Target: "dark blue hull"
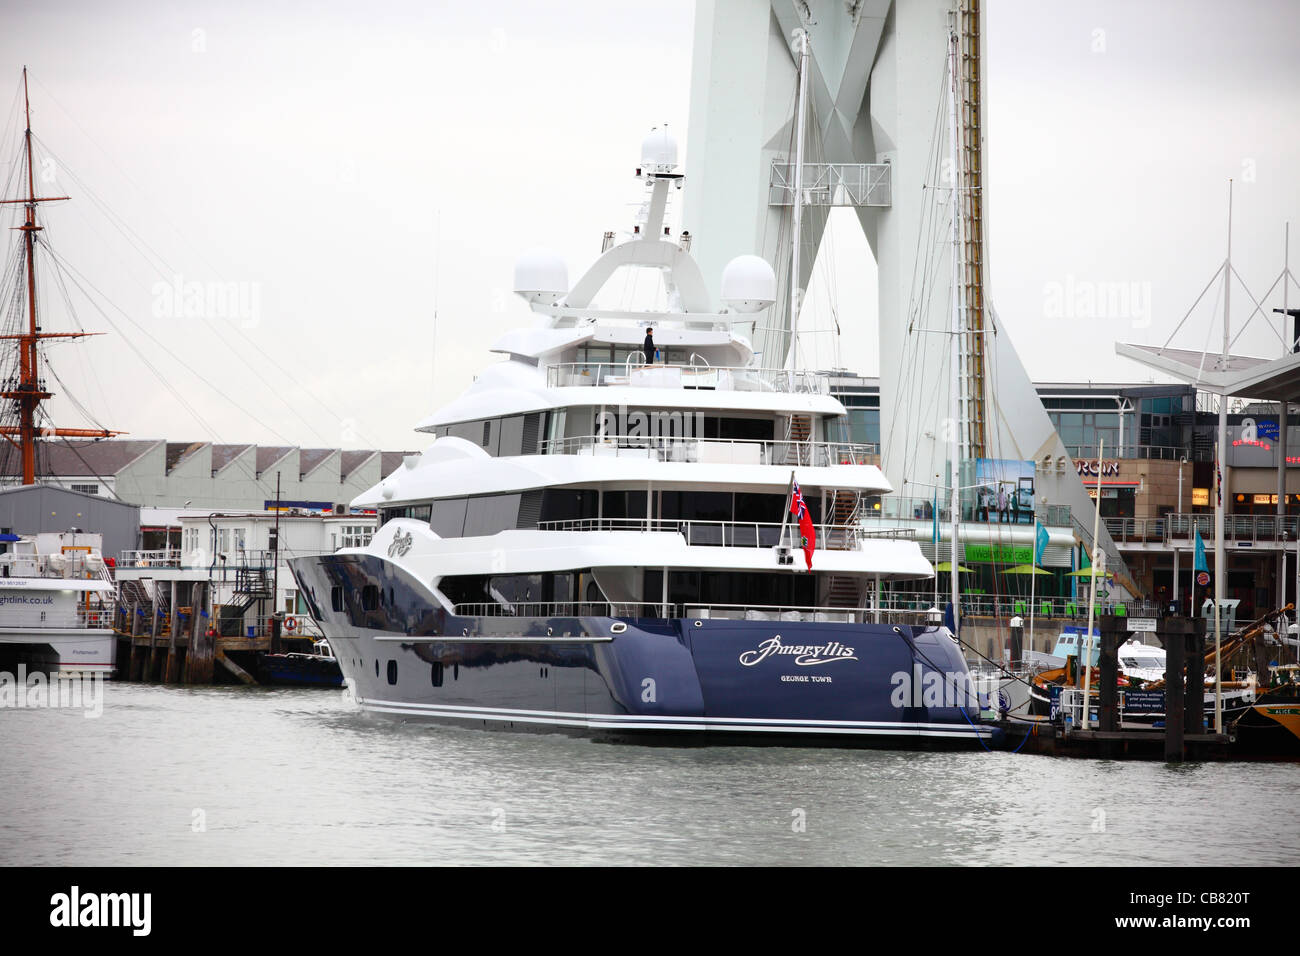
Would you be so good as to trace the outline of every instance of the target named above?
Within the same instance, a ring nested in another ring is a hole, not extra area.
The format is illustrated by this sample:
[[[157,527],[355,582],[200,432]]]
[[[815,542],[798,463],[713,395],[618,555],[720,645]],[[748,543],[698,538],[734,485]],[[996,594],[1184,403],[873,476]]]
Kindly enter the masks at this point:
[[[676,618],[455,616],[438,609],[401,608],[401,590],[391,577],[384,583],[392,596],[387,617],[361,618],[347,612],[322,611],[317,618],[361,707],[372,712],[494,729],[564,731],[602,737],[633,737],[921,747],[976,747],[993,736],[992,728],[980,725],[979,708],[960,649],[945,629],[904,625]],[[328,594],[331,577],[316,578],[339,559],[295,559],[294,572],[304,586]],[[355,562],[344,565],[354,584],[359,576]]]

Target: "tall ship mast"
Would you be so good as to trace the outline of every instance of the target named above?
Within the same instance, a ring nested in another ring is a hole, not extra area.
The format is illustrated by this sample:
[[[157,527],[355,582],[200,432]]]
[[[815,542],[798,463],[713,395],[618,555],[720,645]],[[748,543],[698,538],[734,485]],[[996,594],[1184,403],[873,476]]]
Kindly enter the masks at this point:
[[[37,475],[37,440],[45,437],[108,438],[122,433],[100,429],[68,428],[40,424],[40,405],[55,394],[48,390],[40,368],[40,343],[47,340],[84,338],[97,332],[43,332],[39,321],[36,267],[36,248],[43,243],[37,235],[45,229],[37,220],[37,208],[40,203],[67,200],[67,196],[37,196],[34,184],[33,137],[26,67],[23,68],[23,90],[25,125],[22,156],[26,195],[21,198],[0,200],[3,205],[21,204],[24,208],[23,223],[16,227],[22,234],[22,247],[16,269],[11,275],[12,286],[6,299],[5,326],[0,338],[17,344],[17,362],[7,358],[1,396],[8,404],[0,418],[0,434],[21,459],[22,485],[36,484]]]

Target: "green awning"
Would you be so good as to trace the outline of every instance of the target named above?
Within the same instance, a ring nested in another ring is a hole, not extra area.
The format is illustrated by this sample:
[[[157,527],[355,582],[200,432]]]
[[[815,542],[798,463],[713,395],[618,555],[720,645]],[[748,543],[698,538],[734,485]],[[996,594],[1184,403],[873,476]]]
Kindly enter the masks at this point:
[[[951,562],[941,562],[934,566],[937,572],[950,572],[952,567]],[[966,567],[958,564],[957,569],[959,573],[973,573],[972,569]]]
[[[1090,567],[1067,573],[1066,576],[1082,578],[1091,578],[1094,573],[1093,569]],[[1114,578],[1114,573],[1110,571],[1104,571],[1097,570],[1096,577],[1102,579]]]
[[[1051,572],[1042,569],[1029,564],[1022,564],[1008,569],[1003,573],[1007,574],[1028,575],[1045,575],[1050,576]]]

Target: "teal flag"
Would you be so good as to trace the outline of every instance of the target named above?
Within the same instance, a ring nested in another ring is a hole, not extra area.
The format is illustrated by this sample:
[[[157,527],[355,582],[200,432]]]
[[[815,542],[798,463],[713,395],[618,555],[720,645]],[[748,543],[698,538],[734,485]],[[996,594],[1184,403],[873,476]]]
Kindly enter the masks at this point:
[[[1208,566],[1207,562],[1204,542],[1198,528],[1195,532],[1194,569],[1195,572],[1208,571]]]
[[[1034,557],[1033,564],[1036,566],[1041,565],[1044,553],[1049,541],[1049,534],[1044,526],[1035,521],[1036,527]]]

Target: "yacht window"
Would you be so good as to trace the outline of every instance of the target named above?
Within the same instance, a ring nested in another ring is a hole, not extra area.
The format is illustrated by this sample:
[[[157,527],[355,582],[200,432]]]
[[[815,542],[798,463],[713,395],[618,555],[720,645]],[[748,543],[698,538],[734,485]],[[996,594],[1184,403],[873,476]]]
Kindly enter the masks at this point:
[[[484,421],[482,427],[482,438],[481,443],[483,447],[487,448],[490,444],[491,432],[491,421]]]
[[[334,612],[342,612],[344,609],[343,592],[342,586],[333,586],[331,589],[331,607]]]
[[[431,529],[442,538],[463,537],[467,502],[466,498],[436,500],[432,505],[432,516],[430,520]]]
[[[444,672],[444,666],[442,662],[433,662],[431,666],[431,684],[434,688],[443,686]]]
[[[389,660],[387,664],[387,681],[389,685],[396,685],[397,682],[398,668],[396,660]]]
[[[468,501],[463,533],[465,537],[491,535],[517,526],[520,500],[520,494],[506,494],[471,497]]]
[[[364,611],[373,611],[378,609],[379,603],[379,589],[375,584],[365,585],[362,589],[362,607]],[[378,665],[376,662],[376,669]]]

